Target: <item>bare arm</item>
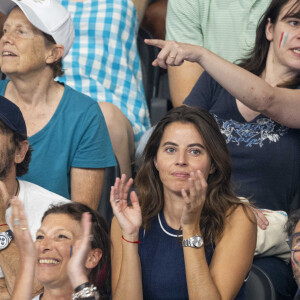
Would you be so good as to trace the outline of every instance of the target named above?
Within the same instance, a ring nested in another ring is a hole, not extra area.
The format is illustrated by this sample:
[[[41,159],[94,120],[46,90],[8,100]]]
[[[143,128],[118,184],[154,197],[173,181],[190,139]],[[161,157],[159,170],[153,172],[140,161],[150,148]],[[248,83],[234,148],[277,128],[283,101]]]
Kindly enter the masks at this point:
[[[132,0],[132,1],[134,4],[136,9],[139,22],[140,24],[142,20],[146,9],[150,0]]]
[[[0,295],[7,295],[7,291],[11,296],[19,266],[20,256],[15,240],[13,239],[6,249],[0,250],[0,264],[2,271],[4,275],[6,287],[3,283],[0,289]],[[0,181],[0,224],[6,224],[7,222],[5,218],[5,213],[9,199],[9,195],[4,182]],[[35,295],[39,293],[42,287],[35,281],[33,293]],[[1,231],[5,231],[9,230],[9,225],[4,225],[6,226],[1,226]]]
[[[97,210],[99,203],[102,190],[103,181],[104,177],[104,169],[91,169],[77,168],[71,167],[71,199],[72,201],[84,203],[93,209]]]
[[[189,94],[199,78],[203,71],[203,68],[199,64],[186,61],[179,67],[175,67],[169,66],[168,68],[169,84],[171,96],[173,107],[176,107],[182,105],[184,100]]]
[[[26,216],[24,212],[23,207],[20,201],[15,197],[11,200],[12,210],[12,218],[11,222],[13,225],[13,229],[15,242],[18,247],[20,256],[20,263],[18,271],[15,282],[12,298],[12,300],[17,300],[19,299],[28,300],[32,299],[32,292],[34,280],[35,270],[36,257],[35,246],[32,239],[30,232],[28,230],[28,226]],[[14,220],[19,220],[19,225],[14,224]]]
[[[151,40],[146,40],[147,44],[156,46],[162,48],[156,60],[153,62],[154,66],[158,65],[164,68],[168,66],[181,66],[184,60],[197,63],[203,67],[209,74],[233,96],[251,109],[264,114],[283,125],[294,128],[300,128],[300,121],[299,117],[300,111],[300,91],[292,89],[274,87],[261,78],[229,62],[200,46],[179,43],[171,41]]]
[[[141,225],[141,214],[137,196],[133,191],[131,195],[132,208],[127,206],[127,194],[129,189],[132,184],[132,179],[125,185],[126,177],[123,175],[121,180],[117,178],[116,183],[111,192],[111,203],[115,216],[112,222],[111,232],[112,246],[112,287],[113,299],[117,300],[122,299],[126,299],[139,300],[143,299],[141,271],[141,266],[138,251],[138,244],[128,242],[122,239],[122,234],[127,241],[137,241],[138,237],[139,229]],[[120,199],[120,201],[116,203],[116,199]]]
[[[209,299],[215,300],[222,299],[234,299],[240,288],[252,264],[256,241],[256,226],[255,219],[249,208],[248,213],[251,219],[246,215],[242,207],[238,207],[226,218],[224,230],[222,236],[219,240],[215,241],[216,245],[209,268],[206,260],[204,247],[199,248],[183,247],[189,299]],[[197,234],[200,235],[199,221],[201,217],[201,212],[206,199],[206,195],[207,183],[202,173],[197,170],[197,175],[191,174],[189,181],[189,193],[182,191],[183,198],[186,204],[182,216],[183,239],[187,239]]]

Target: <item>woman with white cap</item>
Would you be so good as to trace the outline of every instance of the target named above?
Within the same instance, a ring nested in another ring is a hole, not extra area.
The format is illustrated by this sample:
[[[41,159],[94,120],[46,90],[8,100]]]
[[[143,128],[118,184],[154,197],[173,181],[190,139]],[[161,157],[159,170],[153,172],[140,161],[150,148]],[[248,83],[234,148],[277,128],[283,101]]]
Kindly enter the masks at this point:
[[[1,71],[6,74],[9,80],[0,81],[0,93],[20,107],[27,125],[30,144],[34,150],[30,169],[25,179],[72,200],[83,202],[93,208],[97,208],[101,192],[104,168],[115,165],[115,161],[105,121],[97,103],[86,96],[53,79],[63,74],[62,65],[62,58],[66,56],[73,43],[74,35],[74,28],[69,12],[60,4],[54,0],[35,1],[31,0],[0,0],[0,11],[7,15],[3,28],[3,33],[0,43],[0,57]]]

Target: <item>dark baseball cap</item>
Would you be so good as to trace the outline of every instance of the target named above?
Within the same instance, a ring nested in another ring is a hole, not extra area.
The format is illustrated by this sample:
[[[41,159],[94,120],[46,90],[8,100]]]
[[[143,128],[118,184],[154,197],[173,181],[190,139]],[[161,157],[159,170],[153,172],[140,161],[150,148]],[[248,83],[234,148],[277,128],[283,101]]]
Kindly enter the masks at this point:
[[[0,120],[14,132],[21,134],[22,136],[27,137],[27,131],[25,121],[23,117],[22,113],[17,105],[16,105],[4,97],[0,95]]]

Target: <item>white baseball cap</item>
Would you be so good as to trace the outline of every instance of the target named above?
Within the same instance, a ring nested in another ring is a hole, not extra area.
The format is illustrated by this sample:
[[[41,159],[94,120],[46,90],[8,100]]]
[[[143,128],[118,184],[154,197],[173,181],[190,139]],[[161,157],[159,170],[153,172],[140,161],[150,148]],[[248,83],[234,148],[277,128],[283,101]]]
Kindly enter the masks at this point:
[[[0,11],[7,15],[16,5],[19,6],[27,18],[36,28],[49,35],[52,36],[56,43],[64,45],[64,51],[63,58],[67,55],[73,43],[75,35],[73,22],[70,14],[60,3],[55,0],[0,0]]]

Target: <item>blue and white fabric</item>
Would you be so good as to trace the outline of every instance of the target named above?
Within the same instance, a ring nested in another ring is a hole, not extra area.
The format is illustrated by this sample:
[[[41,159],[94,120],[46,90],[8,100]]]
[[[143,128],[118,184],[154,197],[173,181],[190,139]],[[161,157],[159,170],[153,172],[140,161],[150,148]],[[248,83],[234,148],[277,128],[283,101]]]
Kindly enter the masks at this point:
[[[72,48],[64,61],[65,74],[61,80],[75,89],[91,97],[96,101],[103,101],[110,102],[119,107],[132,124],[136,142],[138,142],[143,133],[150,126],[148,109],[143,90],[141,67],[137,47],[137,39],[138,21],[136,11],[134,5],[131,0],[87,0],[80,2],[65,0],[58,0],[70,11],[75,27],[75,40]]]

